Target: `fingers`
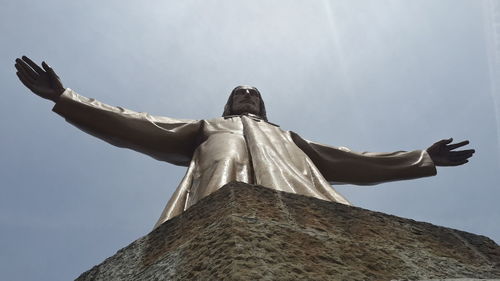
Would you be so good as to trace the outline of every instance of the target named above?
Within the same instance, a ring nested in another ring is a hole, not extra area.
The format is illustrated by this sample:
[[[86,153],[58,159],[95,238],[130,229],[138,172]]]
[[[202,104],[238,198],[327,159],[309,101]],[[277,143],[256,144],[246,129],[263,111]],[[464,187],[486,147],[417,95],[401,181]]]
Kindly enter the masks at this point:
[[[436,143],[436,144],[441,145],[445,145],[451,143],[453,140],[453,138],[448,138],[450,139],[443,139],[437,142]]]
[[[467,159],[471,157],[472,157],[473,154],[471,153],[469,154],[452,155],[449,155],[448,159],[451,161],[457,162],[458,161],[462,161]]]
[[[468,149],[468,150],[452,151],[451,150],[450,155],[469,155],[469,154],[471,155],[475,153],[475,150],[473,149]]]
[[[448,145],[447,148],[450,150],[456,149],[456,148],[464,146],[470,143],[468,142],[470,141],[466,140],[455,144]]]
[[[42,64],[43,69],[48,72],[50,71],[50,66],[49,65],[44,62],[46,61],[43,61]]]
[[[25,81],[31,84],[34,84],[36,81],[36,79],[35,79],[26,73],[21,71],[19,71],[15,73],[19,74],[18,75],[18,77],[22,77]]]
[[[38,73],[43,73],[43,70],[35,63],[29,58],[25,56],[22,56],[22,60],[24,61],[32,68]]]
[[[16,61],[15,66],[18,71],[29,76],[34,79],[35,79],[40,75],[32,69],[28,64],[20,59],[16,59]]]
[[[468,159],[455,159],[457,160],[447,159],[449,160],[443,162],[438,166],[457,166],[462,165],[469,162]]]
[[[468,160],[461,160],[463,161],[454,162],[448,166],[457,166],[465,164],[469,162]]]
[[[22,73],[18,72],[16,72],[16,74],[22,83],[29,89],[33,91],[32,88],[33,83],[30,82]]]
[[[53,77],[51,78],[58,78],[57,74],[54,71],[44,60],[42,63],[42,65],[43,69],[47,72]]]
[[[448,158],[449,162],[448,163],[449,166],[454,166],[461,165],[467,163],[469,158],[473,156],[474,150],[464,150],[466,151],[450,152],[450,153],[447,158]]]

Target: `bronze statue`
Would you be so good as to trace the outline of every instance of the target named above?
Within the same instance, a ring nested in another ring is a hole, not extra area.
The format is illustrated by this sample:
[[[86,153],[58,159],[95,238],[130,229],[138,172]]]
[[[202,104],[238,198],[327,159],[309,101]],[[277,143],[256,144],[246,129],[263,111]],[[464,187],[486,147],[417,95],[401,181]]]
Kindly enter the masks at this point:
[[[156,159],[188,167],[186,175],[169,201],[155,227],[182,212],[201,199],[231,181],[239,181],[346,204],[350,203],[332,188],[331,184],[337,182],[367,185],[390,181],[418,178],[437,174],[435,166],[455,166],[465,164],[474,153],[474,149],[456,150],[470,142],[466,141],[452,144],[452,138],[439,141],[425,150],[403,151],[388,153],[357,153],[343,147],[334,147],[311,142],[290,131],[286,131],[267,120],[264,103],[258,90],[249,86],[238,86],[231,92],[222,117],[206,120],[185,120],[154,116],[108,105],[79,95],[71,89],[64,87],[53,69],[43,62],[41,67],[28,58],[24,56],[16,61],[17,75],[23,84],[38,96],[55,102],[54,111],[79,128],[116,146],[128,148],[147,154]]]

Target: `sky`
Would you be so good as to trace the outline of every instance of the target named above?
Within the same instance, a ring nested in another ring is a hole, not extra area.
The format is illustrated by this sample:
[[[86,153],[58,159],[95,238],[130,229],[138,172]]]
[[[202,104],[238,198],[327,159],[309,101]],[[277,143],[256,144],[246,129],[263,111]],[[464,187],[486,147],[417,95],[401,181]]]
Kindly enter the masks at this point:
[[[438,167],[438,176],[369,186],[342,185],[334,187],[356,206],[483,235],[500,242],[499,136],[500,94],[500,1],[496,0],[378,0],[337,0],[167,1],[163,0],[129,1],[0,0],[0,99],[0,274],[3,280],[71,280],[150,231],[185,172],[185,168],[158,161],[133,151],[114,147],[80,131],[51,111],[53,103],[35,96],[17,80],[13,64],[16,57],[26,55],[39,63],[44,60],[53,67],[66,87],[106,103],[156,115],[187,119],[208,119],[220,116],[230,91],[237,85],[246,84],[256,86],[262,94],[270,121],[313,141],[360,151],[376,152],[424,149],[440,139],[452,137],[457,141],[468,139],[476,153],[468,164],[458,167]]]

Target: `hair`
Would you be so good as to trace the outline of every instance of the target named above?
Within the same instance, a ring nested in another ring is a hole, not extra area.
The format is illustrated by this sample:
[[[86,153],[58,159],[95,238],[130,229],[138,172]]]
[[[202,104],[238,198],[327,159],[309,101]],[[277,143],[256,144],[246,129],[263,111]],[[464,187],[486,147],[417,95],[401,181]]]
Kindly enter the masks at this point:
[[[260,106],[259,111],[260,111],[259,115],[263,120],[268,121],[265,107],[264,102],[258,89],[252,86],[236,86],[232,91],[224,108],[224,110],[222,116],[223,117],[227,116],[234,115],[232,111],[233,97],[236,91],[242,88],[250,87],[251,88],[257,92],[260,102]]]

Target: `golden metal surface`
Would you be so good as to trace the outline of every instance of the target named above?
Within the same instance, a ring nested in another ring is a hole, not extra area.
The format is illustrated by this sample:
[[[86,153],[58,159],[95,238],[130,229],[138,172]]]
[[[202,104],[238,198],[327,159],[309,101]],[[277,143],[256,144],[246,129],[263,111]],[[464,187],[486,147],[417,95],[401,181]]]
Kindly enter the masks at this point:
[[[188,167],[186,174],[169,201],[155,226],[181,213],[204,197],[215,191],[230,181],[238,181],[265,186],[274,189],[346,204],[351,204],[331,187],[331,183],[350,183],[366,185],[389,181],[407,179],[435,175],[436,171],[434,164],[425,150],[406,152],[402,151],[389,153],[361,153],[353,152],[346,148],[323,145],[308,141],[291,131],[286,131],[253,115],[242,115],[216,118],[209,120],[185,120],[154,116],[108,105],[79,95],[70,89],[66,89],[52,110],[63,117],[69,122],[88,133],[119,147],[129,148],[148,155],[156,159],[174,164]]]

